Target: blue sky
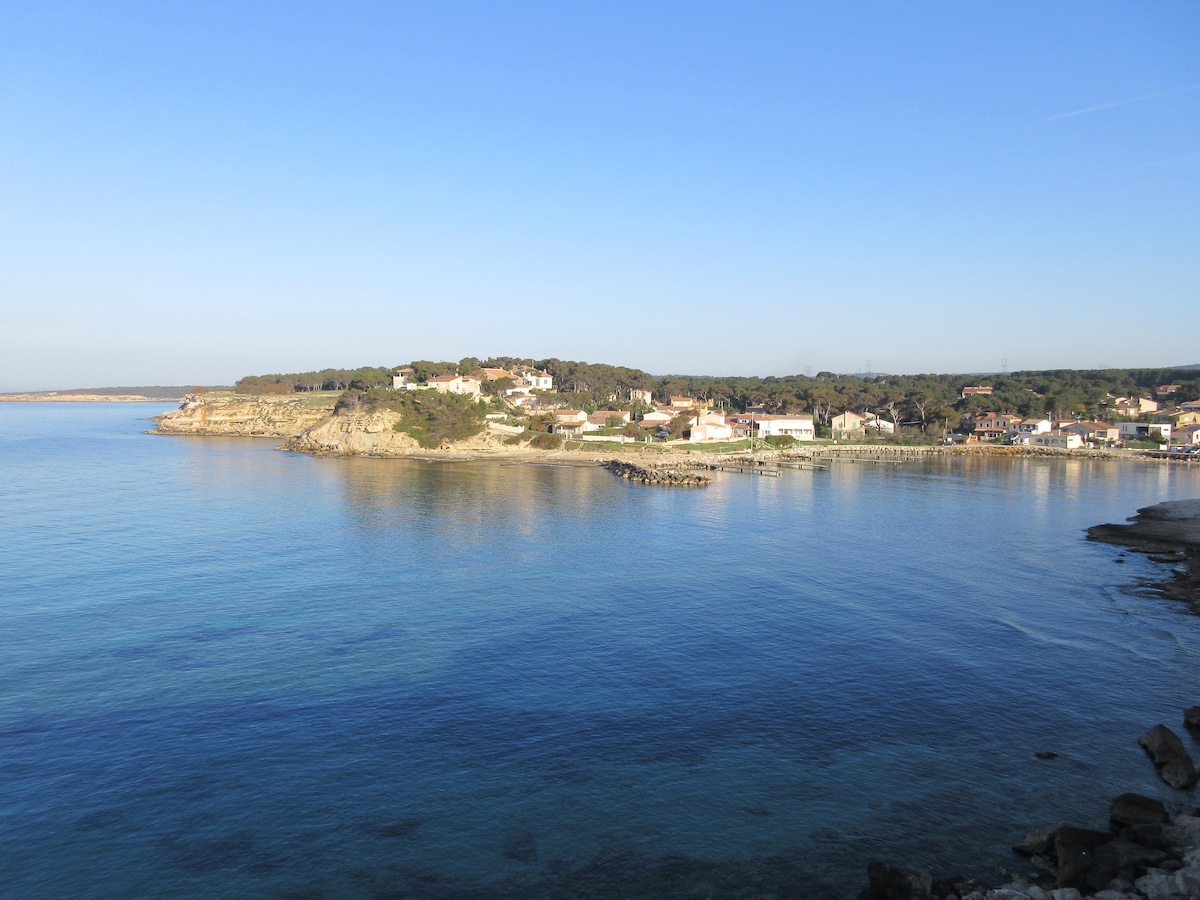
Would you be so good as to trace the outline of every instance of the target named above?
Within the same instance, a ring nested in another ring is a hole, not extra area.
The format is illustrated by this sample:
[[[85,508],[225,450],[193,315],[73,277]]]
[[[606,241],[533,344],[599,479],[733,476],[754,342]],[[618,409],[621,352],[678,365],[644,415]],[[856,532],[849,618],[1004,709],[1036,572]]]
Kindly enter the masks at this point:
[[[1200,5],[1190,2],[861,3],[181,3],[3,4],[0,18],[0,391],[114,384],[225,383],[248,373],[504,354],[606,361],[660,373],[787,374],[806,371],[981,371],[1024,368],[1170,365],[1200,362]]]

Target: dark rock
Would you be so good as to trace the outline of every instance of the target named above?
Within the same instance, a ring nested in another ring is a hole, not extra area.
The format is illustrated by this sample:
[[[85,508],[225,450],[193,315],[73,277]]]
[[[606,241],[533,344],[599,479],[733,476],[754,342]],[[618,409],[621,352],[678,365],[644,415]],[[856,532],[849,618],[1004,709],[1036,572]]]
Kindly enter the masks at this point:
[[[1188,790],[1193,789],[1197,782],[1197,773],[1190,757],[1186,757],[1168,762],[1160,770],[1160,775],[1164,782],[1174,788]]]
[[[1051,751],[1039,751],[1034,754],[1040,760],[1052,760],[1058,758],[1058,754]]]
[[[1119,838],[1095,847],[1091,866],[1086,874],[1086,883],[1094,890],[1106,890],[1112,881],[1119,880],[1131,884],[1150,867],[1155,867],[1171,857],[1166,851],[1150,849]]]
[[[713,480],[708,476],[692,472],[681,472],[676,470],[643,466],[621,460],[610,460],[605,467],[618,476],[637,483],[678,486],[706,486]]]
[[[932,877],[927,873],[908,870],[875,861],[868,865],[869,886],[859,894],[858,900],[934,900],[932,889]]]
[[[1122,825],[1144,825],[1161,824],[1168,820],[1167,812],[1162,802],[1136,793],[1125,793],[1114,799],[1110,806],[1110,816],[1113,821]]]
[[[1200,729],[1200,706],[1194,706],[1184,710],[1184,724],[1189,728],[1193,728]]]
[[[1120,837],[1131,842],[1147,848],[1158,850],[1171,850],[1173,842],[1173,836],[1168,833],[1168,826],[1160,825],[1135,825],[1121,830]]]
[[[1196,785],[1197,777],[1193,763],[1178,735],[1160,723],[1139,738],[1139,744],[1144,747],[1160,770],[1160,775],[1165,782],[1175,788],[1190,789]]]
[[[1081,829],[1068,826],[1059,829],[1055,837],[1054,851],[1058,861],[1057,884],[1060,888],[1072,887],[1082,890],[1087,887],[1087,875],[1093,864],[1096,848],[1109,841],[1112,837],[1109,833]]]
[[[1021,841],[1013,845],[1013,850],[1027,856],[1044,856],[1053,852],[1057,835],[1060,830],[1067,827],[1065,822],[1057,822],[1043,827],[1027,834]]]

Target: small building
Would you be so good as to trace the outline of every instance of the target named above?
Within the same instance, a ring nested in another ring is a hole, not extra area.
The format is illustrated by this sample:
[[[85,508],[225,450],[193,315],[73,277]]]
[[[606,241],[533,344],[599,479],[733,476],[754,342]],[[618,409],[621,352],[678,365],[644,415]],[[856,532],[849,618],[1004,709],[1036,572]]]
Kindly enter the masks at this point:
[[[1086,442],[1106,444],[1115,442],[1120,439],[1120,430],[1114,426],[1103,422],[1088,421],[1064,424],[1059,430],[1064,433],[1076,433]]]
[[[480,379],[467,375],[432,376],[427,383],[428,387],[444,393],[468,394],[477,397],[481,396],[481,383]]]
[[[1128,397],[1126,398],[1118,398],[1114,404],[1114,408],[1118,415],[1137,416],[1158,411],[1159,405],[1157,401],[1148,398],[1138,397]]]
[[[703,408],[707,405],[695,398],[684,396],[670,396],[670,408],[678,410],[687,410],[695,408]]]
[[[1179,411],[1169,415],[1175,428],[1183,427],[1195,424],[1200,424],[1200,411],[1193,410]]]
[[[866,418],[860,414],[850,411],[846,411],[841,414],[832,418],[830,424],[833,437],[837,438],[863,431]]]
[[[554,389],[553,377],[544,371],[536,370],[532,370],[523,376],[531,388],[536,390],[551,391]]]
[[[1193,446],[1200,445],[1200,424],[1192,424],[1184,427],[1174,432],[1172,436],[1172,441],[1177,444]]]
[[[502,368],[495,368],[485,367],[480,370],[484,376],[484,380],[492,381],[507,378],[516,380],[516,376],[512,373]]]
[[[561,409],[554,412],[556,423],[576,423],[581,424],[587,421],[588,415],[584,410],[574,409]]]
[[[408,388],[413,382],[414,370],[410,367],[403,367],[396,370],[393,375],[392,385],[394,390],[400,390]]]
[[[1148,440],[1158,437],[1164,442],[1170,440],[1172,427],[1169,423],[1150,423],[1122,422],[1117,425],[1122,440]]]
[[[814,421],[812,415],[802,414],[790,415],[764,415],[756,417],[754,423],[757,430],[757,436],[763,438],[774,436],[790,436],[800,441],[812,441],[815,437]]]
[[[1169,384],[1165,385],[1158,385],[1156,388],[1156,395],[1160,397],[1166,397],[1175,394],[1181,389],[1181,385],[1177,384]]]
[[[623,410],[616,411],[610,410],[597,410],[596,412],[588,415],[587,418],[590,423],[598,428],[613,427],[622,427],[630,423],[630,412]]]
[[[1031,446],[1072,450],[1082,448],[1083,440],[1078,434],[1070,433],[1040,433],[1029,435],[1029,442]]]
[[[1037,434],[1048,433],[1052,431],[1052,423],[1047,419],[1014,419],[1009,422],[1008,430],[1010,434]]]
[[[972,387],[962,387],[961,397],[964,399],[971,396],[980,395],[992,395],[994,391],[993,386],[976,386]]]
[[[733,424],[728,422],[723,415],[709,413],[698,416],[690,430],[689,441],[696,442],[730,440],[734,437],[734,429]]]
[[[659,407],[643,415],[641,421],[654,424],[663,424],[668,423],[675,418],[675,414],[668,409]]]
[[[1182,411],[1195,411],[1200,412],[1200,399],[1196,400],[1180,403],[1178,408]]]
[[[641,403],[647,405],[653,405],[653,394],[650,390],[638,389],[630,389],[628,392],[628,398],[630,402]]]

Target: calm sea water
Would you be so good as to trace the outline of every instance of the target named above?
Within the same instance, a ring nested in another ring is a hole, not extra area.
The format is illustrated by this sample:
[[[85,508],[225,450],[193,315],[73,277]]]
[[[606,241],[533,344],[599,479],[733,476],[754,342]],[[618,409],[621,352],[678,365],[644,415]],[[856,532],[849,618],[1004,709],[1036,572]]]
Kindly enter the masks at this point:
[[[854,896],[872,857],[985,876],[1016,862],[1006,848],[1029,827],[1060,818],[1102,826],[1110,797],[1130,789],[1175,801],[1135,742],[1142,730],[1200,701],[1200,620],[1137,587],[1162,566],[1083,539],[1083,529],[1165,499],[1200,496],[1200,470],[1067,461],[960,461],[877,468],[851,465],[766,479],[728,474],[703,491],[634,486],[598,469],[314,458],[275,451],[269,441],[145,436],[155,405],[0,404],[0,894],[17,897],[457,897]]]

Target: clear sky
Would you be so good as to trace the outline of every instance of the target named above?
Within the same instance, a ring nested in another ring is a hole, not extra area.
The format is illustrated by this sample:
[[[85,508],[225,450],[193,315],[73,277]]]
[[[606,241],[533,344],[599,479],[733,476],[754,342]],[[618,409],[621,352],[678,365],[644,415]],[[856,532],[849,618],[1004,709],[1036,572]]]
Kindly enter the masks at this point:
[[[899,372],[1168,365],[1200,362],[1200,11],[1195,0],[1116,2],[595,2],[11,3],[0,5],[0,391],[123,384],[227,383],[243,374],[500,354],[604,361],[663,373],[782,374],[825,370]]]

